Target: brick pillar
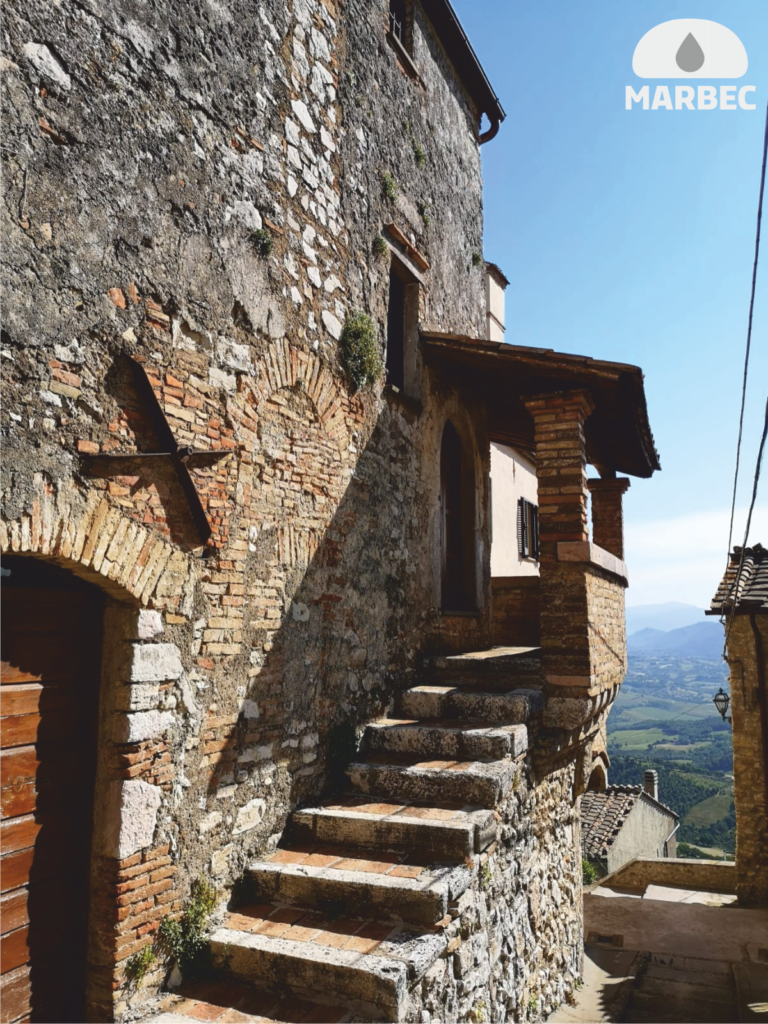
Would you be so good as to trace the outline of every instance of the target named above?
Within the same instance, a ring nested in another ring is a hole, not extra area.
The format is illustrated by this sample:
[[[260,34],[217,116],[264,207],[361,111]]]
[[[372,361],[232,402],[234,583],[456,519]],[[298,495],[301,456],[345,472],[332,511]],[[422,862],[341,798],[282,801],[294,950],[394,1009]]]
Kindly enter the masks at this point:
[[[630,479],[614,477],[588,480],[587,485],[592,497],[592,527],[594,543],[610,553],[623,560],[624,555],[623,536],[623,520],[622,497],[630,485]]]
[[[591,397],[584,390],[537,396],[525,403],[535,422],[536,464],[538,481],[540,562],[557,558],[557,541],[583,541],[588,539],[587,512],[586,450],[584,431],[584,422],[594,407]]]

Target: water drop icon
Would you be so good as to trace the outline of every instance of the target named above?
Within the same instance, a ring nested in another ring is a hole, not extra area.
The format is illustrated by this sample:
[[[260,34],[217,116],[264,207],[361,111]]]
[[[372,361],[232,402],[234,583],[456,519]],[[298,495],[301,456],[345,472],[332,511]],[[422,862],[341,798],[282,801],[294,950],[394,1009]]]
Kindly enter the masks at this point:
[[[705,55],[699,44],[691,32],[689,33],[683,41],[676,54],[676,63],[681,70],[688,73],[692,73],[697,71],[703,66],[705,59]]]

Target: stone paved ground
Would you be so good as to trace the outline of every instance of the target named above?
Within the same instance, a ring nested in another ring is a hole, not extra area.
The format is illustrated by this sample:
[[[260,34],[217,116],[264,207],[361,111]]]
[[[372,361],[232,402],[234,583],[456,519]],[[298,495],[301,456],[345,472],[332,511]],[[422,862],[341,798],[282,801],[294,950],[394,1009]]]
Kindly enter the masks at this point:
[[[737,986],[730,963],[679,956],[662,955],[585,945],[584,984],[572,1005],[562,1005],[549,1019],[549,1024],[656,1024],[663,1021],[678,1024],[731,1024],[751,1018],[739,1014]]]

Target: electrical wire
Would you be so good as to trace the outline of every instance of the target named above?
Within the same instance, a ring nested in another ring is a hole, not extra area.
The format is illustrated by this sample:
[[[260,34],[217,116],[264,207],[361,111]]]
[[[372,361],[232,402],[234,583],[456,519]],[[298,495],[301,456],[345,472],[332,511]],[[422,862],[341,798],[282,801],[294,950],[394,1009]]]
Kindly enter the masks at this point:
[[[731,548],[732,544],[742,439],[751,346],[754,308],[760,247],[762,213],[766,174],[766,164],[768,156],[768,107],[767,105],[763,145],[762,163],[756,229],[755,252],[753,266],[743,378],[732,500],[727,551],[726,573],[730,564]],[[736,590],[744,560],[744,552],[747,544],[749,527],[759,474],[765,435],[764,431],[757,467],[753,492],[753,500],[749,515],[745,539],[742,549],[739,569],[735,577],[734,596],[731,618],[732,622],[736,604]],[[721,623],[725,624],[725,595],[720,618]],[[723,652],[725,659],[727,639],[731,628],[727,628]]]

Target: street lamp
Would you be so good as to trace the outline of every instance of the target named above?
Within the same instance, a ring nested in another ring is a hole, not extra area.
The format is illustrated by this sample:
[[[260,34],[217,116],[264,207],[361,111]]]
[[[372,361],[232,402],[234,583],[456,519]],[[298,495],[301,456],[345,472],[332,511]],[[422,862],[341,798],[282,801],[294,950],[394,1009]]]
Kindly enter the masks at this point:
[[[713,699],[716,708],[724,721],[731,721],[731,719],[726,717],[730,701],[730,697],[721,687]]]

